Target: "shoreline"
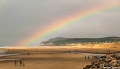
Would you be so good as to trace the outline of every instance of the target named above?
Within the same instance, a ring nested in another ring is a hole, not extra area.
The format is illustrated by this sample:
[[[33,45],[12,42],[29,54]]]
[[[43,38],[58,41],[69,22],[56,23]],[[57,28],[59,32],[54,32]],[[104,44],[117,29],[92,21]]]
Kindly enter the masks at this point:
[[[16,67],[14,63],[15,61],[15,60],[1,61],[2,64],[0,64],[1,68],[4,69],[8,69],[8,68],[10,69],[9,67],[11,67],[11,69],[15,69],[19,68],[20,69],[33,69],[37,68],[36,69],[40,68],[45,69],[57,69],[55,68],[60,69],[81,69],[87,65],[89,65],[92,63],[90,62],[97,61],[98,59],[98,58],[93,56],[94,54],[95,53],[99,54],[102,53],[109,53],[106,51],[112,50],[110,51],[115,52],[115,49],[104,49],[98,48],[100,49],[96,48],[98,49],[92,48],[87,48],[71,47],[35,47],[37,48],[33,47],[34,48],[30,47],[31,48],[23,47],[22,48],[18,47],[14,48],[16,47],[12,48],[2,48],[3,50],[7,50],[6,53],[7,54],[18,54],[20,55],[15,55],[0,57],[0,59],[19,59],[21,60],[16,60],[17,61],[17,65],[19,65],[19,62],[22,61],[25,65],[25,67],[16,66],[18,67]],[[86,57],[88,56],[91,58],[89,59],[85,59],[85,55]],[[30,53],[30,55],[27,54]],[[72,50],[72,54],[71,52]],[[92,52],[93,54],[91,54]],[[7,67],[5,66],[9,66]],[[94,59],[91,59],[92,58]]]

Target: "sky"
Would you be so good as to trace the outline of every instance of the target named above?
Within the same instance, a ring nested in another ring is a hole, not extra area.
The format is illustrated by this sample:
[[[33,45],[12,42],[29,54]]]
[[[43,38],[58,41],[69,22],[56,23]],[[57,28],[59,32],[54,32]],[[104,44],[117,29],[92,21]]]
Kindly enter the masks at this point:
[[[36,34],[36,30],[40,30],[38,32],[41,32],[43,28],[46,28],[53,23],[53,22],[63,18],[64,17],[71,16],[71,14],[73,14],[79,11],[83,11],[96,6],[97,5],[101,5],[106,4],[110,2],[116,2],[120,3],[120,1],[118,0],[0,0],[0,46],[16,46],[19,41],[26,40],[27,37],[33,35],[35,32]],[[102,37],[113,36],[113,34],[120,37],[120,31],[119,33],[120,27],[120,7],[107,11],[100,14],[90,18],[66,27],[43,39],[44,40],[45,40],[56,37],[60,37],[75,38],[98,38]],[[64,29],[64,33],[63,31]]]

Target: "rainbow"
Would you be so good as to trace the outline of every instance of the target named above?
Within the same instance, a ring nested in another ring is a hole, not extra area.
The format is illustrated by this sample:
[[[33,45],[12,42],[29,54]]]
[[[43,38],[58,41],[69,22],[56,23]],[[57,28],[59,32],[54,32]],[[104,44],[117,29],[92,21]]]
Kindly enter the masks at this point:
[[[101,13],[101,12],[105,12],[110,10],[116,8],[120,7],[120,5],[119,4],[115,2],[115,4],[113,1],[112,3],[108,3],[105,5],[100,5],[86,10],[81,12],[78,12],[68,17],[66,17],[62,19],[56,21],[52,23],[49,27],[42,29],[42,31],[38,30],[36,31],[38,32],[29,37],[24,40],[23,40],[19,43],[17,44],[20,46],[33,46],[31,45],[35,44],[46,37],[53,34],[54,33],[65,27],[66,27],[75,23],[77,23],[81,21],[97,15]]]

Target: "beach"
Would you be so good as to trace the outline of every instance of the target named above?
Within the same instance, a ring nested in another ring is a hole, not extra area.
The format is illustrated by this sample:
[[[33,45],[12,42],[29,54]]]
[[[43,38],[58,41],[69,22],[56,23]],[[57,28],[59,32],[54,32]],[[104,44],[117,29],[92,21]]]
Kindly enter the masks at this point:
[[[104,49],[100,48],[97,49],[93,48],[87,48],[71,47],[59,47],[55,46],[57,47],[28,47],[30,48],[26,47],[17,47],[11,48],[13,47],[9,48],[2,48],[2,50],[8,50],[4,53],[7,54],[16,54],[18,55],[13,55],[0,57],[0,60],[2,59],[7,59],[3,61],[0,61],[0,66],[1,68],[2,69],[84,69],[82,68],[86,66],[86,65],[90,65],[92,61],[97,61],[97,59],[94,55],[88,54],[90,53],[99,54],[103,54],[107,53],[108,50],[110,50],[114,52],[115,51],[120,49],[107,49],[107,50],[103,48]],[[20,65],[20,61],[22,61],[21,67]],[[87,57],[89,56],[89,61]],[[16,62],[16,67],[15,64],[15,60]],[[86,60],[85,58],[86,55]],[[10,60],[7,60],[8,59]]]

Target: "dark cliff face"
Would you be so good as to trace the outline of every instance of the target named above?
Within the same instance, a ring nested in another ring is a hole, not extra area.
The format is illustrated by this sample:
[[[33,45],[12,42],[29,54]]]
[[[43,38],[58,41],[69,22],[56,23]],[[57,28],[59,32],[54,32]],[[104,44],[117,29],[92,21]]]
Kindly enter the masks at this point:
[[[58,38],[53,38],[48,40],[48,41],[41,42],[41,44],[46,45],[50,45],[48,44],[55,45],[59,45],[57,46],[61,45],[65,45],[66,43],[70,43],[68,44],[73,43],[87,43],[92,42],[90,43],[98,42],[96,43],[103,42],[113,42],[120,41],[120,37],[111,37],[97,38],[68,38],[60,37],[56,37]]]

